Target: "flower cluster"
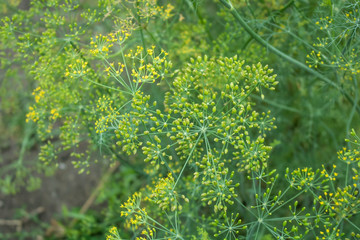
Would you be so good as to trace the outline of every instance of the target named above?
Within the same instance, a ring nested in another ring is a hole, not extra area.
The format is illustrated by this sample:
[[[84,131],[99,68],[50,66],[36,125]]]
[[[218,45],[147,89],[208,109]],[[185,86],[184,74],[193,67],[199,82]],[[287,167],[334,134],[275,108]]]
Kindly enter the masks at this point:
[[[174,6],[170,4],[167,4],[166,7],[162,6],[159,5],[157,0],[137,0],[139,1],[134,1],[136,2],[137,12],[138,16],[144,19],[147,19],[156,16],[158,16],[164,20],[166,20],[171,17],[173,16],[172,12],[174,8]]]
[[[88,63],[81,59],[76,59],[76,62],[73,64],[69,64],[67,69],[65,73],[65,76],[68,77],[68,76],[71,78],[79,78],[85,76],[88,72],[89,74],[90,68],[86,65],[88,65]]]
[[[113,46],[113,42],[117,41],[115,40],[117,39],[113,37],[113,35],[108,36],[104,36],[101,34],[99,35],[98,35],[94,38],[90,42],[92,49],[90,49],[90,53],[96,56],[104,57],[108,55],[109,49]]]
[[[360,158],[360,154],[359,150],[355,149],[348,149],[345,147],[343,147],[343,149],[339,151],[338,152],[338,159],[348,164],[350,164],[354,163],[359,162]]]
[[[108,97],[104,96],[100,98],[99,97],[97,104],[97,110],[101,113],[98,115],[102,116],[95,122],[95,127],[96,133],[104,133],[109,127],[109,123],[113,124],[112,125],[111,128],[116,129],[118,125],[117,117],[119,113],[116,107],[113,107],[113,101]]]
[[[127,224],[128,227],[131,227],[138,228],[147,224],[147,216],[148,216],[146,211],[144,208],[140,208],[141,200],[141,193],[136,192],[124,203],[120,206],[123,210],[121,212],[121,216],[129,217]]]
[[[156,204],[157,208],[163,212],[170,212],[175,213],[174,219],[179,218],[185,210],[198,201],[199,206],[211,205],[215,214],[227,214],[228,210],[238,203],[239,193],[239,183],[234,180],[242,173],[255,174],[254,180],[270,184],[273,179],[272,173],[266,173],[268,154],[271,148],[265,144],[266,133],[275,128],[273,124],[274,118],[270,117],[270,112],[257,112],[251,97],[258,94],[263,98],[265,89],[273,90],[277,82],[271,70],[259,64],[250,66],[244,66],[244,61],[238,60],[236,56],[232,58],[205,58],[192,59],[190,64],[176,74],[169,92],[165,94],[164,109],[159,108],[155,100],[151,104],[151,96],[139,91],[132,97],[130,111],[126,106],[126,112],[119,114],[117,120],[107,122],[107,129],[111,130],[110,126],[118,126],[114,132],[118,145],[122,145],[122,151],[132,155],[141,147],[145,162],[149,162],[155,176],[155,186],[143,192],[146,201]],[[145,216],[133,196],[124,205],[128,210],[121,213],[125,216],[132,216],[131,225],[143,224],[148,228],[152,226],[144,220]],[[259,218],[264,217],[271,207],[277,206],[279,196],[271,198],[269,193],[263,201],[263,214]],[[170,226],[174,224],[171,219],[163,219],[157,210],[151,217],[146,214],[146,219],[152,222],[157,214],[161,222],[155,222],[156,226]],[[158,232],[159,236],[170,236],[180,231],[172,228]],[[126,57],[138,58],[142,56],[144,49],[139,48]],[[185,197],[182,192],[194,191],[198,192],[200,198],[196,199],[195,195]],[[168,176],[164,178],[156,178],[156,173],[160,174],[166,170]],[[153,55],[154,47],[146,51],[148,55]],[[249,225],[241,225],[241,229],[246,229]],[[179,203],[180,198],[184,200],[184,205]],[[235,166],[238,171],[231,171]],[[266,178],[272,179],[265,182]]]
[[[289,169],[286,170],[287,172],[285,176],[287,179],[291,187],[294,187],[298,189],[298,190],[302,190],[304,188],[311,191],[320,189],[326,187],[325,183],[329,177],[329,175],[324,168],[323,171],[318,170],[314,171],[310,168],[305,167],[305,168],[300,169],[300,167],[289,174],[288,175]],[[329,180],[333,179],[331,178],[331,176]]]
[[[163,79],[166,73],[168,73],[167,69],[169,64],[166,60],[167,53],[163,50],[161,50],[160,54],[156,55],[155,50],[155,46],[153,46],[144,52],[143,47],[138,46],[135,52],[131,50],[128,54],[124,55],[132,60],[131,66],[132,68],[131,75],[133,83],[140,84],[150,82],[154,83],[158,79]]]
[[[152,191],[149,197],[150,200],[154,202],[158,205],[160,209],[164,210],[177,211],[175,210],[181,211],[182,207],[179,203],[178,199],[179,197],[176,191],[174,190],[175,184],[174,178],[173,178],[171,173],[169,173],[167,177],[159,179],[158,182]],[[182,198],[186,200],[187,202],[189,201],[183,194]]]
[[[311,67],[317,68],[320,66],[331,68],[343,72],[348,73],[350,80],[354,76],[360,74],[359,56],[355,46],[356,44],[354,40],[357,36],[359,25],[360,14],[359,11],[359,2],[356,2],[352,4],[345,4],[338,9],[331,17],[327,16],[321,17],[315,23],[315,24],[323,35],[317,38],[317,43],[312,44],[316,49],[307,55],[307,59],[306,63]]]

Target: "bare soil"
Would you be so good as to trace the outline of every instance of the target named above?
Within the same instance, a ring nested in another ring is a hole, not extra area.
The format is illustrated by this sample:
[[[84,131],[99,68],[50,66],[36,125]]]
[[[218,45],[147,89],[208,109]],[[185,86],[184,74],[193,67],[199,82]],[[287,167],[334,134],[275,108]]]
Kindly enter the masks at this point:
[[[59,164],[59,168],[54,175],[49,177],[42,176],[42,185],[40,189],[30,192],[23,189],[15,195],[5,195],[0,193],[0,233],[14,235],[21,232],[38,230],[39,235],[30,237],[25,239],[33,239],[40,240],[45,238],[45,236],[61,236],[64,230],[55,219],[61,215],[64,205],[68,209],[77,208],[81,208],[88,199],[98,184],[104,171],[104,167],[99,164],[93,165],[90,169],[90,174],[78,174],[78,170],[74,168],[70,160],[65,159]],[[11,161],[17,154],[16,148],[11,148],[4,151],[0,151],[3,159],[5,158],[5,162]],[[32,150],[25,155],[29,158],[37,157],[37,150]],[[90,208],[96,209],[96,206],[91,206]],[[18,239],[15,237],[12,239]]]

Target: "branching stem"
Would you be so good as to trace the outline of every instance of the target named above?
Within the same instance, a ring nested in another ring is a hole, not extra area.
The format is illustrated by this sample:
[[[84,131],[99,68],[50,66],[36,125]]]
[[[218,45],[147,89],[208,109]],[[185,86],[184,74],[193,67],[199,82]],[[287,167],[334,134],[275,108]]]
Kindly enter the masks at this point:
[[[229,9],[230,13],[234,16],[237,21],[245,30],[249,35],[259,43],[274,53],[282,58],[304,70],[320,79],[331,86],[340,91],[351,104],[354,105],[354,101],[349,94],[342,89],[342,88],[325,76],[311,68],[307,66],[303,63],[297,60],[278,49],[269,43],[256,33],[252,29],[246,22],[239,13],[232,5],[230,0],[219,0],[225,7]],[[356,106],[356,110],[360,115],[360,110],[359,106]]]

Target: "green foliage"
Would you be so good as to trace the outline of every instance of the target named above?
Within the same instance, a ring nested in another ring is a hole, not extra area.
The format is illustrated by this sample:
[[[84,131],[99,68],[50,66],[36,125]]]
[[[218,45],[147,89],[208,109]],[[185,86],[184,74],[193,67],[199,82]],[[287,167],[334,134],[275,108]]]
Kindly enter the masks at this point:
[[[0,34],[1,60],[4,76],[0,91],[2,112],[16,112],[15,116],[0,115],[1,127],[8,136],[15,132],[24,132],[18,161],[6,163],[0,171],[0,184],[2,192],[13,193],[24,186],[31,190],[41,183],[34,173],[54,171],[58,165],[60,153],[67,152],[80,172],[88,172],[87,167],[96,163],[95,156],[100,152],[102,161],[120,163],[120,169],[103,189],[98,199],[109,204],[102,215],[63,210],[65,216],[79,221],[67,229],[66,237],[73,239],[103,238],[107,231],[107,239],[359,239],[359,138],[354,130],[359,128],[359,40],[360,2],[356,0],[342,1],[239,1],[141,0],[88,2],[81,4],[76,1],[32,1],[29,10],[6,10],[1,22]],[[41,144],[39,159],[27,164],[23,161],[26,150]],[[18,89],[11,91],[10,79],[17,80]],[[15,128],[4,129],[16,118]]]

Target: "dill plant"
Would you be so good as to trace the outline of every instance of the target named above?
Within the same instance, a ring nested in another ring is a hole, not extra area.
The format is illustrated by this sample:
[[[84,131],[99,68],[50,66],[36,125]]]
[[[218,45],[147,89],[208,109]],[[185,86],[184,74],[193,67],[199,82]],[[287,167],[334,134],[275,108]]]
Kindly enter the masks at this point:
[[[221,92],[221,96],[229,95],[222,92],[216,77],[226,70],[223,60],[212,59],[210,66],[219,67],[216,76],[211,76],[212,70],[195,68],[208,60],[199,58],[191,63],[190,68],[180,71],[170,89],[174,89],[165,97],[165,112],[154,110],[145,123],[151,126],[144,133],[150,140],[139,142],[147,161],[154,167],[147,171],[155,176],[154,183],[132,196],[123,205],[121,214],[128,219],[124,226],[132,229],[137,239],[210,239],[214,238],[237,239],[246,238],[305,239],[309,238],[326,239],[358,238],[357,220],[357,172],[356,165],[351,174],[347,169],[345,180],[352,177],[351,183],[347,180],[339,184],[337,165],[314,170],[308,167],[291,170],[287,169],[285,175],[287,186],[277,186],[278,176],[275,171],[268,168],[267,162],[269,147],[263,144],[264,130],[268,130],[273,120],[267,118],[266,113],[260,123],[244,125],[240,118],[240,128],[236,124],[236,119],[221,123],[220,128],[213,133],[212,115],[209,119],[206,113],[210,112],[217,113],[220,104],[224,107],[230,104],[219,99],[217,104],[207,100],[201,90],[198,97],[192,97],[191,90],[199,88],[189,85],[198,75],[206,77],[205,85],[212,81],[211,86],[201,87],[209,98],[218,99],[213,92]],[[338,89],[327,77],[307,68],[304,64],[284,57]],[[259,128],[267,126],[258,132],[260,136],[252,143],[251,138],[246,128]],[[244,86],[240,91],[250,98],[244,100],[241,93],[238,97],[240,101],[250,101],[251,97],[245,92],[249,89],[261,92],[257,87]],[[116,228],[111,228],[107,239],[120,239],[123,227],[119,233]],[[233,128],[240,130],[232,132],[241,138],[245,136],[245,141],[232,141],[228,131]],[[240,184],[251,191],[243,193],[234,191]],[[312,202],[313,208],[307,209],[304,205],[310,204],[303,201],[298,202],[306,196],[307,201]],[[172,162],[174,158],[173,154],[166,152],[174,148],[179,161]],[[163,145],[164,136],[177,143]],[[158,176],[154,173],[162,168],[169,173]],[[240,85],[231,83],[224,88],[231,89]],[[180,177],[185,178],[188,182],[182,187]],[[126,141],[122,140],[119,144],[127,148]],[[194,109],[194,105],[202,106],[203,110]],[[231,117],[232,112],[226,110],[226,117]],[[171,122],[171,114],[179,115]],[[258,113],[252,112],[252,116],[257,120]],[[234,182],[234,176],[244,181]],[[233,66],[227,70],[232,74]],[[145,104],[146,110],[152,104]],[[221,79],[229,79],[226,74]],[[195,215],[187,212],[200,212]],[[229,153],[235,156],[226,157]],[[135,128],[138,133],[141,128]],[[340,89],[340,93],[347,95]],[[220,117],[214,119],[219,122]],[[217,136],[212,139],[211,134]],[[143,108],[138,106],[137,111]],[[248,72],[252,67],[247,67]]]
[[[262,3],[248,1],[246,5],[238,1],[220,1],[232,16],[229,20],[232,30],[242,28],[250,35],[250,39],[265,47],[275,55],[267,56],[279,75],[281,92],[290,94],[277,95],[274,101],[267,101],[268,103],[286,114],[286,121],[281,121],[279,129],[286,137],[285,129],[291,129],[297,137],[293,137],[291,141],[297,142],[290,156],[297,159],[296,164],[302,162],[313,163],[305,159],[319,159],[326,153],[334,161],[333,153],[323,147],[321,153],[316,150],[319,146],[330,145],[340,148],[342,140],[350,130],[350,126],[355,123],[358,116],[357,78],[356,69],[353,63],[356,55],[347,50],[352,49],[356,52],[358,44],[354,37],[358,34],[356,21],[358,1],[287,1],[276,3],[266,3],[273,7],[267,10],[261,7]],[[333,109],[341,109],[342,112],[346,112],[348,117],[339,119],[340,112]],[[292,77],[300,73],[295,84]],[[341,136],[334,132],[342,131]],[[287,108],[287,104],[292,104],[291,108]],[[321,162],[315,167],[321,167]],[[287,152],[284,148],[283,154]],[[319,161],[312,161],[316,164]],[[300,134],[302,130],[305,134]]]
[[[270,147],[264,144],[265,133],[273,128],[273,118],[267,113],[257,113],[251,94],[258,93],[263,98],[262,88],[272,89],[277,83],[270,70],[260,64],[242,68],[243,62],[233,58],[209,59],[205,57],[192,60],[189,66],[177,73],[169,92],[166,96],[164,112],[159,109],[150,110],[150,97],[134,105],[134,111],[130,111],[132,122],[139,123],[133,132],[138,133],[137,144],[145,156],[145,162],[149,162],[151,167],[147,172],[153,176],[153,182],[132,195],[128,200],[121,205],[121,213],[127,220],[120,231],[114,226],[110,231],[107,239],[121,239],[125,229],[132,229],[135,239],[211,239],[215,238],[234,239],[248,238],[301,239],[315,238],[320,239],[341,239],[346,236],[356,238],[359,229],[356,225],[358,208],[357,171],[358,165],[354,164],[353,173],[347,172],[345,177],[353,179],[342,184],[338,183],[337,165],[316,170],[308,167],[300,168],[291,171],[287,169],[285,175],[287,186],[279,190],[277,184],[279,176],[274,169],[267,167]],[[125,148],[134,144],[123,137],[129,135],[128,128],[115,130],[119,143]],[[313,208],[307,209],[303,201],[299,202],[304,197],[313,203]],[[348,155],[353,164],[356,160],[356,151]],[[142,110],[146,108],[148,112],[147,117]],[[338,154],[341,161],[343,150]],[[130,117],[127,112],[123,117]]]
[[[117,117],[126,120],[114,131],[123,150],[132,149],[136,140],[135,146],[141,149],[149,166],[148,172],[153,176],[154,186],[149,186],[140,193],[135,193],[123,206],[121,215],[128,216],[128,226],[154,234],[151,225],[155,228],[158,236],[163,237],[188,239],[196,231],[208,231],[200,228],[196,229],[191,222],[197,222],[197,214],[189,215],[189,211],[195,212],[203,210],[209,211],[209,205],[212,213],[226,216],[227,209],[233,205],[238,197],[235,189],[239,187],[239,183],[234,183],[234,178],[244,172],[256,172],[265,178],[269,148],[264,142],[265,133],[272,129],[274,120],[268,113],[258,113],[250,96],[257,91],[262,96],[263,88],[273,89],[277,83],[274,75],[270,75],[272,71],[260,64],[243,67],[244,62],[235,58],[203,58],[199,57],[176,75],[169,92],[165,94],[164,110],[156,108],[157,102],[150,103],[150,96],[137,97],[132,104],[133,110]],[[210,221],[209,216],[203,215],[200,219]],[[153,206],[143,209],[141,204]],[[127,127],[134,123],[132,128]]]
[[[110,215],[121,215],[123,221],[104,219],[106,225],[114,224],[118,226],[109,228],[107,239],[354,239],[360,238],[358,189],[359,155],[357,148],[359,139],[353,130],[347,146],[338,151],[338,163],[323,164],[339,147],[345,131],[349,132],[358,111],[358,55],[358,1],[321,2],[293,1],[215,1],[183,1],[130,0],[126,1],[101,1],[83,6],[74,1],[33,1],[29,10],[21,10],[11,16],[2,19],[1,31],[4,66],[20,65],[31,80],[33,100],[26,117],[27,124],[36,124],[38,137],[43,144],[37,165],[15,178],[5,176],[1,183],[15,190],[14,185],[25,186],[32,172],[56,166],[60,152],[69,152],[74,164],[82,173],[91,164],[92,154],[101,152],[103,160],[118,161],[141,177],[133,192],[123,192],[119,198],[128,198],[117,206],[109,206]],[[339,111],[322,118],[331,106],[341,106],[348,115],[344,120],[339,118]],[[309,165],[299,160],[293,167],[285,168],[283,161],[294,158],[307,159]],[[289,129],[299,132],[292,140],[281,135]],[[281,143],[277,150],[270,159],[270,153],[279,138]],[[264,63],[270,63],[280,75],[276,77]],[[334,135],[330,140],[324,137],[324,129]],[[330,143],[336,147],[331,150],[327,147],[315,148]],[[300,118],[301,130],[296,129],[296,117]],[[277,116],[280,129],[276,129],[273,116]],[[323,108],[318,107],[326,101],[330,102]],[[216,18],[209,14],[216,9]],[[267,54],[267,49],[276,55]]]
[[[28,9],[18,9],[1,19],[1,30],[2,68],[8,68],[8,74],[2,87],[2,97],[6,99],[6,95],[15,91],[7,92],[8,83],[13,76],[26,76],[28,85],[33,91],[27,96],[27,100],[33,98],[34,102],[30,103],[26,114],[22,113],[22,119],[26,117],[25,135],[21,150],[21,155],[16,163],[10,164],[1,171],[1,183],[4,192],[15,193],[20,187],[25,186],[31,189],[39,187],[40,179],[33,173],[40,172],[52,172],[57,165],[59,154],[65,152],[69,154],[79,171],[87,171],[91,155],[97,155],[97,146],[102,146],[100,151],[111,158],[112,154],[106,146],[104,139],[96,134],[99,130],[90,122],[95,121],[101,122],[97,118],[101,113],[98,99],[105,94],[107,98],[116,99],[116,104],[121,104],[125,99],[122,92],[111,78],[115,77],[120,83],[125,78],[120,71],[124,70],[125,65],[115,66],[111,63],[112,59],[117,57],[129,59],[126,68],[128,72],[136,63],[130,52],[125,56],[124,48],[136,45],[132,42],[127,42],[127,46],[121,45],[132,31],[150,22],[155,22],[155,18],[165,21],[171,16],[171,5],[160,7],[155,2],[149,3],[145,1],[135,2],[131,1],[121,4],[110,1],[90,2],[86,5],[81,5],[76,1],[32,1]],[[23,156],[33,142],[42,142],[39,161],[25,162]],[[104,58],[113,44],[116,49],[106,63],[99,60]],[[125,89],[132,94],[136,91],[137,83],[130,83],[129,88]],[[99,75],[97,70],[102,68],[106,64],[107,70]],[[139,72],[148,71],[142,61]],[[34,137],[34,126],[35,122],[37,137]],[[12,74],[15,70],[19,71],[18,75]],[[134,31],[140,36],[142,31]],[[5,108],[6,100],[1,104]],[[161,63],[155,63],[156,67]]]

